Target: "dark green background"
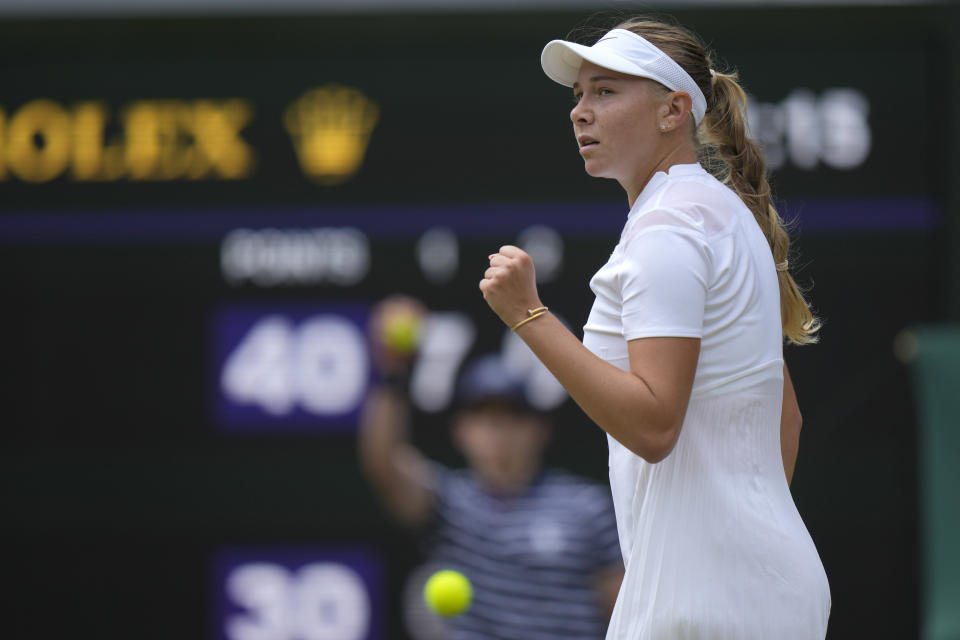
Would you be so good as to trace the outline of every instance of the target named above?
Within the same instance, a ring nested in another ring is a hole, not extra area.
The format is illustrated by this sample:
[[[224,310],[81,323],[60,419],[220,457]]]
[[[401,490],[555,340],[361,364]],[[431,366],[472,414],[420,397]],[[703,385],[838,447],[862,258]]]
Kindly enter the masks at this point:
[[[352,438],[315,436],[231,437],[217,431],[211,420],[209,321],[220,303],[258,301],[372,301],[397,289],[420,296],[435,310],[464,310],[480,322],[479,352],[497,347],[502,331],[474,289],[489,249],[512,239],[511,233],[489,232],[461,239],[462,268],[454,282],[437,288],[424,283],[412,263],[413,236],[372,235],[373,271],[357,288],[234,289],[220,276],[218,240],[4,243],[0,251],[5,388],[0,470],[3,528],[12,637],[189,638],[208,635],[210,554],[223,545],[363,542],[383,549],[387,564],[390,638],[402,638],[395,594],[416,555],[411,540],[388,522],[358,472]],[[64,178],[44,185],[0,182],[0,216],[41,211],[67,217],[81,211],[141,212],[184,209],[213,215],[253,206],[264,213],[290,205],[313,207],[320,227],[324,208],[337,204],[499,203],[622,202],[617,185],[585,177],[569,132],[569,92],[544,79],[537,63],[540,47],[584,20],[585,14],[506,13],[267,19],[0,22],[0,104],[9,112],[33,98],[108,100],[112,106],[143,98],[247,97],[258,112],[245,136],[260,152],[260,169],[249,181],[80,184]],[[813,228],[798,235],[798,275],[825,321],[821,345],[786,350],[805,418],[793,493],[826,567],[833,595],[830,638],[910,638],[919,626],[915,419],[905,371],[893,358],[892,339],[905,326],[955,314],[957,207],[955,146],[957,93],[943,78],[956,77],[958,12],[944,7],[901,9],[686,10],[674,14],[708,38],[762,101],[779,101],[793,88],[859,87],[869,95],[875,147],[866,165],[854,171],[784,169],[772,177],[778,196],[788,201],[911,198],[935,202],[943,217],[935,227],[893,231],[861,226],[843,231]],[[341,187],[320,187],[303,178],[279,118],[284,107],[306,89],[332,81],[357,86],[380,103],[382,114],[361,173]],[[613,233],[567,236],[562,280],[543,288],[541,297],[579,327],[592,300],[586,282],[616,241]],[[558,427],[550,460],[594,478],[606,475],[604,436],[569,404],[554,414]],[[416,441],[435,457],[456,464],[442,417],[419,416]]]

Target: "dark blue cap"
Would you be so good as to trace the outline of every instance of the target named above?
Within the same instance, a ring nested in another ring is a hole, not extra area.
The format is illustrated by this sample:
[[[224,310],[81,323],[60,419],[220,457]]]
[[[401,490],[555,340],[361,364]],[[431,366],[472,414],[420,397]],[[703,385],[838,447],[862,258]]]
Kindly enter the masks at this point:
[[[488,354],[473,359],[465,366],[460,376],[458,386],[458,401],[462,407],[471,407],[490,401],[503,401],[520,410],[532,410],[526,398],[524,381],[506,366],[502,358],[498,355]]]

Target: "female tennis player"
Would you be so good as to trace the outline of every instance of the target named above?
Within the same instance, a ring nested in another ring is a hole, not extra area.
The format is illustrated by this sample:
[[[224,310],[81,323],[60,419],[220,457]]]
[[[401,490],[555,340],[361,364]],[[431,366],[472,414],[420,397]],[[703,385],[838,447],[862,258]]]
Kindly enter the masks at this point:
[[[620,239],[608,261],[589,282],[596,297],[580,342],[545,307],[536,290],[532,259],[520,249],[506,245],[493,255],[479,287],[492,310],[528,344],[587,414],[608,433],[610,478],[626,572],[606,639],[812,640],[825,638],[830,607],[829,587],[818,553],[794,505],[788,485],[796,455],[801,416],[783,358],[783,339],[800,344],[814,342],[819,325],[787,269],[788,237],[772,204],[760,148],[745,134],[745,95],[735,75],[717,72],[701,40],[684,28],[640,19],[624,22],[589,47],[556,39],[543,49],[541,63],[548,77],[573,89],[572,127],[588,175],[616,179],[626,192],[630,208]]]

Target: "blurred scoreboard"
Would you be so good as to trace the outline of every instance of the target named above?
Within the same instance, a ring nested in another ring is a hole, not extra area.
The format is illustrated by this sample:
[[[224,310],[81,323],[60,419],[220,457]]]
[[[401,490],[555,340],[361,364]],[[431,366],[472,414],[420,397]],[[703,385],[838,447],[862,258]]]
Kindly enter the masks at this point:
[[[380,563],[368,551],[354,549],[288,548],[278,549],[223,549],[214,560],[214,582],[217,592],[213,636],[222,640],[268,638],[342,639],[365,640],[382,637],[382,619],[374,613],[383,606],[378,600],[380,593]]]
[[[458,464],[445,434],[458,368],[471,356],[497,350],[530,382],[532,400],[559,424],[550,460],[601,480],[605,475],[605,442],[528,351],[488,310],[477,289],[489,253],[510,242],[535,256],[542,299],[578,333],[592,299],[587,283],[614,243],[628,209],[618,185],[585,177],[568,121],[570,92],[544,78],[538,63],[541,46],[584,20],[582,14],[339,15],[307,18],[8,21],[0,25],[0,257],[6,385],[2,455],[6,545],[22,550],[10,565],[22,589],[12,621],[14,637],[52,637],[74,629],[96,629],[99,637],[197,637],[287,640],[431,637],[401,626],[400,591],[417,558],[409,541],[384,517],[356,467],[353,434],[373,373],[366,337],[370,307],[386,295],[399,291],[421,298],[432,311],[413,383],[417,445],[446,463]],[[767,151],[777,196],[797,228],[810,270],[800,272],[805,283],[822,274],[812,298],[837,321],[833,354],[860,357],[862,332],[883,338],[904,323],[938,313],[930,278],[939,263],[927,253],[944,218],[948,149],[937,129],[951,108],[936,90],[950,44],[938,9],[817,9],[677,11],[739,70],[750,96],[750,129]],[[828,422],[841,402],[826,390],[859,373],[815,355],[800,357],[793,377],[825,403],[804,412]],[[870,316],[880,281],[895,308],[880,321]],[[815,527],[831,518],[812,504],[803,513]]]

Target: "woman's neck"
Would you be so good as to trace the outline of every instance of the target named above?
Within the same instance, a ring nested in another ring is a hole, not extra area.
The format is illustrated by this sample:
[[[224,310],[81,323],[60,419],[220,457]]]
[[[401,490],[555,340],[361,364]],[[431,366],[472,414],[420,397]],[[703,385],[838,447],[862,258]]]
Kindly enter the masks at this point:
[[[627,193],[629,206],[632,207],[643,190],[657,172],[668,172],[672,166],[680,164],[692,164],[697,162],[696,152],[691,145],[675,145],[665,151],[653,160],[652,164],[640,170],[628,181],[621,181],[621,185]]]

